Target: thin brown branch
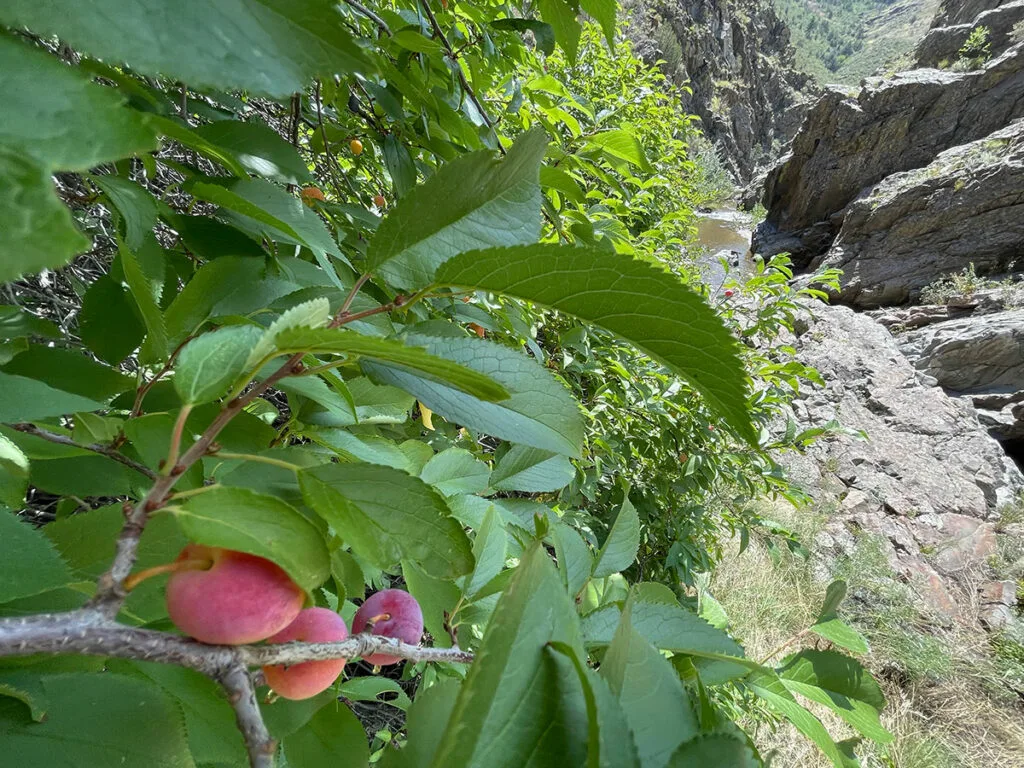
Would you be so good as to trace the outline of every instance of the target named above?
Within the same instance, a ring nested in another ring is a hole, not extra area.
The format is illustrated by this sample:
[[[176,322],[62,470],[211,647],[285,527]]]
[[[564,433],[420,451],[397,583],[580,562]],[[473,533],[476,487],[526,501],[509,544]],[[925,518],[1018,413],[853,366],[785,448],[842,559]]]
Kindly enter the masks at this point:
[[[277,742],[271,737],[262,717],[256,697],[255,689],[248,671],[243,666],[233,665],[217,678],[228,694],[228,699],[235,711],[237,724],[246,744],[251,768],[273,768]]]
[[[70,612],[0,619],[0,657],[66,654],[120,658],[178,665],[190,668],[217,679],[234,666],[251,667],[281,664],[290,666],[308,661],[318,661],[342,658],[351,659],[382,653],[418,662],[472,663],[474,654],[457,648],[430,648],[411,645],[392,638],[361,633],[334,643],[307,643],[299,642],[271,645],[216,646],[204,644],[182,636],[119,624],[93,609],[85,608]]]
[[[490,118],[485,107],[470,84],[458,59],[458,55],[442,30],[429,4],[429,0],[420,0],[420,4],[428,18],[435,33],[446,50],[449,58],[451,59],[463,90],[473,103],[484,122],[494,135],[499,150],[503,156],[505,151],[501,144],[495,127],[496,123]]]
[[[373,21],[384,34],[391,36],[392,32],[384,20],[374,12],[355,0],[344,0],[344,2],[360,14]]]
[[[187,419],[192,409],[191,404],[184,404],[181,409],[173,427],[171,437],[168,453],[163,469],[163,473],[168,475],[179,474],[184,471],[184,467],[179,468],[178,463],[178,457]]]
[[[158,477],[155,472],[141,464],[121,454],[115,449],[106,445],[77,443],[69,437],[40,428],[28,423],[16,423],[8,425],[15,430],[41,438],[50,442],[77,448],[101,454],[130,468],[151,479]]]
[[[355,282],[353,286],[337,313],[331,324],[331,327],[337,327],[350,317],[349,310],[356,296],[361,288],[369,279],[370,275],[368,273],[360,276]]]

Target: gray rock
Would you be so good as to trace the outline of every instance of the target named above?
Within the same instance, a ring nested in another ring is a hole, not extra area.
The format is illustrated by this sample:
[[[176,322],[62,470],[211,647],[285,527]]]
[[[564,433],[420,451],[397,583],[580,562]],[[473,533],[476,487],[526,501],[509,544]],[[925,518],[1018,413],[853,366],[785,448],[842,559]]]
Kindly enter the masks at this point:
[[[1009,47],[1012,41],[1011,37],[1015,25],[1024,19],[1024,0],[1014,0],[983,11],[962,23],[957,23],[950,26],[933,27],[919,43],[914,54],[918,67],[938,67],[943,60],[951,63],[958,58],[958,53],[972,32],[981,26],[989,30],[988,40],[991,53],[996,56]]]
[[[1024,115],[1024,43],[1019,43],[978,71],[962,73],[925,69],[901,73],[890,79],[870,78],[856,96],[834,88],[828,91],[809,112],[786,157],[768,173],[763,201],[769,215],[755,233],[754,251],[767,255],[789,250],[800,269],[827,251],[843,223],[847,207],[864,191],[891,174],[924,167],[944,150],[986,137]]]
[[[946,274],[959,273],[971,263],[979,275],[1003,273],[1019,269],[1024,258],[1024,118],[979,140],[949,149],[922,168],[889,176],[847,206],[839,234],[825,255],[810,265],[840,268],[844,273],[839,301],[864,308],[916,300],[923,288]]]
[[[805,394],[792,410],[802,425],[819,425],[835,418],[846,428],[867,433],[867,441],[847,434],[814,443],[806,455],[787,461],[801,481],[815,492],[833,495],[838,500],[819,543],[838,555],[847,554],[854,545],[850,530],[877,535],[897,576],[911,585],[924,604],[947,618],[969,615],[971,580],[967,575],[985,570],[996,545],[994,520],[997,508],[1024,488],[1024,477],[979,422],[971,404],[948,395],[941,388],[925,386],[889,331],[869,317],[845,307],[814,305],[815,319],[795,341],[800,360],[819,369],[826,386]]]
[[[974,393],[1013,392],[1024,386],[1024,308],[999,313],[976,316],[935,324],[903,334],[898,337],[900,349],[917,368],[936,378],[940,386],[957,393]]]
[[[932,22],[932,28],[939,28],[968,23],[982,13],[999,7],[1010,2],[1010,0],[944,0]]]

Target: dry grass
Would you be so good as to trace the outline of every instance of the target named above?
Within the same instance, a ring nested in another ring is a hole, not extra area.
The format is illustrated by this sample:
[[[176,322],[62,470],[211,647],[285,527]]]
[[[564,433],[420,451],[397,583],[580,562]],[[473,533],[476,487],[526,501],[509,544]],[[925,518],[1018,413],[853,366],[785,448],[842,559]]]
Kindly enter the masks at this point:
[[[775,563],[764,547],[753,545],[741,555],[733,545],[713,576],[710,589],[725,608],[735,634],[742,640],[750,656],[760,660],[815,620],[828,578],[845,577],[851,586],[844,613],[868,638],[873,650],[862,660],[877,676],[889,703],[881,722],[895,737],[889,745],[865,743],[858,750],[863,768],[1020,768],[1024,763],[1024,706],[999,680],[1007,676],[1006,662],[993,658],[988,636],[958,625],[940,631],[913,600],[913,594],[892,579],[887,564],[868,539],[849,562],[836,564],[832,574],[816,576],[822,565],[813,558],[809,564],[790,555]],[[759,722],[748,729],[774,768],[826,768],[830,765],[813,744],[786,722],[774,729]],[[775,509],[771,513],[809,541],[820,526],[821,516]],[[811,707],[837,741],[855,736],[849,727],[826,709]]]

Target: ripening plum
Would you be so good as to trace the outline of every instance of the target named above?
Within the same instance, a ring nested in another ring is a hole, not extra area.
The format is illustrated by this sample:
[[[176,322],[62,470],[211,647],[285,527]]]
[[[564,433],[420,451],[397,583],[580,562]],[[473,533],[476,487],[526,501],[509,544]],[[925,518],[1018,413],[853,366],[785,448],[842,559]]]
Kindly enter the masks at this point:
[[[358,156],[363,152],[363,146],[362,142],[358,139],[352,139],[350,142],[350,149],[353,155]]]
[[[325,197],[322,191],[317,186],[306,186],[300,192],[300,198],[304,204],[310,207],[314,207],[316,201],[325,202]]]
[[[393,637],[410,644],[418,644],[422,637],[424,626],[421,608],[415,598],[404,590],[388,589],[376,593],[369,597],[356,612],[351,625],[354,635],[368,629],[375,635]],[[366,657],[365,661],[376,666],[395,664],[403,659],[399,657],[378,653]]]
[[[332,660],[304,662],[290,666],[281,665],[265,666],[263,670],[268,684],[277,694],[286,699],[297,700],[309,698],[329,688],[341,674],[347,660],[341,658]],[[319,642],[334,642],[343,640],[349,635],[342,616],[326,608],[312,607],[301,611],[296,619],[282,631],[268,638],[268,643],[284,643],[292,641]]]
[[[189,543],[174,562],[182,567],[173,572],[166,586],[167,611],[172,621],[184,633],[204,643],[235,645],[260,641],[284,629],[297,617],[305,599],[305,594],[280,567],[270,561],[247,553]]]

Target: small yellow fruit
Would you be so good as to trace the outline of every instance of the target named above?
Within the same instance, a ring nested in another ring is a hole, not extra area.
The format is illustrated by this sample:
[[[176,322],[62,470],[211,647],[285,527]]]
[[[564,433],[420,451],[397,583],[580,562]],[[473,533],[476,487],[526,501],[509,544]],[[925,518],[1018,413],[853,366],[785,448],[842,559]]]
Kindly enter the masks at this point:
[[[357,139],[352,139],[350,142],[350,147],[352,154],[358,156],[363,152],[363,145],[361,141]]]

